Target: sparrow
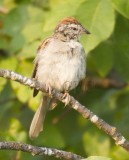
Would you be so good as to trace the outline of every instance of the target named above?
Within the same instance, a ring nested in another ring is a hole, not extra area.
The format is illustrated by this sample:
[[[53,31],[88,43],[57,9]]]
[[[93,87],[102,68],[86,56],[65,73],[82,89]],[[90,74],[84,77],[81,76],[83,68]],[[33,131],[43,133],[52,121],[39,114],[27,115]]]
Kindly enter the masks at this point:
[[[44,84],[46,84],[46,88],[48,88],[50,95],[51,93],[51,88],[53,88],[59,91],[60,92],[64,93],[64,96],[63,96],[65,104],[67,105],[69,101],[69,96],[68,92],[73,89],[78,85],[80,81],[84,79],[86,75],[86,55],[83,47],[79,40],[80,36],[83,34],[90,34],[90,32],[79,23],[75,18],[71,17],[67,17],[63,19],[57,24],[57,25],[52,36],[44,40],[38,48],[35,60],[34,61],[34,70],[33,68],[32,78],[33,78]],[[57,101],[56,99],[49,96],[44,93],[42,93],[42,99],[38,108],[32,120],[29,132],[29,137],[32,139],[36,138],[43,129],[43,124],[47,110],[52,110],[57,105]],[[33,95],[34,97],[38,94],[38,90],[34,89]]]

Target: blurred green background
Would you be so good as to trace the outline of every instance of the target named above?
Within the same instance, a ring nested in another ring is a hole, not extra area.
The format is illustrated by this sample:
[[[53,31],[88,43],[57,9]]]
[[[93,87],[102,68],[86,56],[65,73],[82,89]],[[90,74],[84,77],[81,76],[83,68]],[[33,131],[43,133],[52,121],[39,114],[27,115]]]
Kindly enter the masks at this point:
[[[129,0],[0,0],[0,68],[3,68],[15,71],[26,76],[30,77],[33,69],[33,61],[36,53],[36,49],[43,39],[52,34],[52,32],[60,19],[68,16],[72,16],[78,19],[92,34],[88,36],[83,36],[81,39],[87,54],[87,66],[88,74],[93,78],[102,78],[109,77],[115,80],[128,83],[129,81]],[[94,156],[104,156],[119,160],[129,160],[129,154],[119,146],[116,146],[114,142],[111,138],[85,119],[75,111],[71,110],[60,103],[56,109],[48,113],[45,122],[45,128],[38,138],[31,142],[28,136],[29,125],[40,100],[40,94],[35,98],[32,97],[32,90],[17,83],[0,78],[0,141],[14,141],[28,143],[33,145],[51,147],[73,152],[85,157]],[[86,92],[82,92],[79,87],[73,91],[72,95],[79,100],[80,103],[87,106],[95,113],[102,118],[108,123],[115,127],[129,140],[129,85],[121,89],[117,89],[114,87],[110,87],[106,89],[102,87],[95,87],[89,88]],[[34,157],[28,153],[9,151],[0,151],[0,159],[9,160],[7,159],[18,160],[37,160],[46,159],[50,160],[55,158],[36,156]]]

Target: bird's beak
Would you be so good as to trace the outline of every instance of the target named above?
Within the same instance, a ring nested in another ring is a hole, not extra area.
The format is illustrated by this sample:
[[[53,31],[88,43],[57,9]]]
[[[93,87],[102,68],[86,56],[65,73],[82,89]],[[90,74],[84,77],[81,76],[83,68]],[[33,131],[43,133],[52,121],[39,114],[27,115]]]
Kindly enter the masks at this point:
[[[81,34],[91,34],[87,29],[83,28],[81,32]]]

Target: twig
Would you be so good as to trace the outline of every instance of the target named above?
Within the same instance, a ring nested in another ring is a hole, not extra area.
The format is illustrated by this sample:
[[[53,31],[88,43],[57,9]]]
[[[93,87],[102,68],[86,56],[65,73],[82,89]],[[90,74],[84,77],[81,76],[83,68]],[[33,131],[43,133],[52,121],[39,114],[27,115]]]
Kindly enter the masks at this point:
[[[127,83],[116,79],[106,78],[101,79],[99,78],[93,78],[89,76],[88,76],[82,81],[81,85],[82,83],[82,89],[84,92],[88,89],[93,87],[100,88],[105,88],[105,89],[109,88],[113,88],[120,89],[126,87],[128,84]]]
[[[61,158],[67,160],[80,160],[84,158],[85,157],[78,156],[80,155],[73,154],[73,153],[60,150],[51,148],[41,147],[34,146],[27,144],[20,143],[16,142],[0,142],[0,150],[14,150],[26,152],[30,153],[34,156],[35,155],[41,155],[52,156],[56,158]]]
[[[79,112],[83,117],[87,119],[94,124],[100,129],[102,130],[110,136],[111,136],[112,139],[114,139],[115,143],[120,146],[124,148],[125,150],[129,152],[129,142],[117,131],[115,127],[111,126],[107,123],[92,112],[89,109],[82,105],[71,96],[70,99],[70,104],[71,108],[72,108]],[[33,79],[31,79],[16,73],[12,71],[1,69],[0,70],[0,77],[2,77],[16,81],[21,83],[32,88],[38,89],[39,90],[43,92],[48,92],[46,89],[45,85]],[[58,100],[62,101],[62,98],[63,94],[58,92],[57,90],[53,89],[52,88],[52,93],[53,97],[57,98]]]

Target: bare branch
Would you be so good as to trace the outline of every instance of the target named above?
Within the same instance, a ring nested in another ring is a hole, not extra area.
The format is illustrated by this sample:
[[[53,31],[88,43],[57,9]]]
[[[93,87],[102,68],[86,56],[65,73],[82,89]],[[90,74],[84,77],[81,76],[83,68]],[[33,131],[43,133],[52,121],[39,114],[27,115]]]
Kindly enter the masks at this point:
[[[82,81],[81,85],[82,83],[82,89],[84,92],[90,88],[94,87],[99,88],[105,88],[105,89],[109,88],[113,88],[120,89],[126,87],[128,84],[127,83],[116,79],[108,78],[102,78],[104,79],[100,78],[93,78],[89,76],[88,76]]]
[[[35,155],[42,155],[51,156],[57,158],[61,158],[67,160],[80,160],[84,158],[85,157],[78,156],[80,155],[73,154],[73,153],[60,150],[51,148],[41,147],[34,146],[27,144],[20,143],[16,142],[0,142],[0,150],[14,150],[26,152],[30,153],[34,156]]]
[[[118,145],[122,147],[127,151],[129,152],[129,142],[117,131],[115,127],[111,126],[107,123],[92,112],[89,109],[82,105],[71,96],[70,99],[70,107],[74,109],[80,113],[83,117],[87,119],[98,127],[98,128],[102,130],[107,134],[115,141],[116,145]],[[37,81],[26,77],[16,73],[8,70],[0,69],[0,77],[2,77],[16,81],[21,83],[32,88],[34,88],[39,90],[43,92],[48,92],[45,89],[45,85],[44,85]],[[58,100],[62,101],[62,98],[63,94],[58,92],[57,90],[53,89],[52,92],[53,97],[57,98]]]

